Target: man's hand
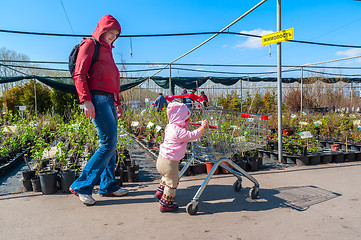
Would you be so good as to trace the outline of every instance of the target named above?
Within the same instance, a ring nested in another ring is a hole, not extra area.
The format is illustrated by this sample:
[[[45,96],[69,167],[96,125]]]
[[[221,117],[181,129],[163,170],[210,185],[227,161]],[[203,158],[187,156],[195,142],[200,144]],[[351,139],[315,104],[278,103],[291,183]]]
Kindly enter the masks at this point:
[[[91,101],[85,101],[84,104],[84,112],[85,116],[91,119],[95,118],[95,110],[94,106]]]

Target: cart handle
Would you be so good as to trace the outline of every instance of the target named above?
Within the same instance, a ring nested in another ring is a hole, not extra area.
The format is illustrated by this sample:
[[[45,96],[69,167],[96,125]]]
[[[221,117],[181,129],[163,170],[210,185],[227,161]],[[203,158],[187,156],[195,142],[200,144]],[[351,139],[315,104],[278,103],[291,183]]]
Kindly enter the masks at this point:
[[[191,122],[189,123],[190,125],[201,126],[201,123],[197,123]],[[217,129],[217,126],[212,125],[208,125],[209,128],[212,129]]]
[[[202,101],[204,100],[200,99],[200,97],[192,93],[188,94],[180,95],[166,96],[165,95],[166,100],[171,101],[175,100],[173,99],[182,98],[190,98],[195,101]]]
[[[262,120],[269,120],[269,115],[264,115],[266,116],[262,116]]]

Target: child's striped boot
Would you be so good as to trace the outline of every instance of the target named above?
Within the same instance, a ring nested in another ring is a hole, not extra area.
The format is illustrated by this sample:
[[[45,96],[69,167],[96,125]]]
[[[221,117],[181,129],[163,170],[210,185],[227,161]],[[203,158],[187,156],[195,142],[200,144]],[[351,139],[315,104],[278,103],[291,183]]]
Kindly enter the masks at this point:
[[[154,194],[154,198],[158,200],[160,200],[162,198],[164,190],[164,185],[161,183],[158,187],[156,193]]]
[[[163,195],[159,201],[160,203],[160,210],[162,213],[169,212],[176,212],[178,210],[178,206],[174,201],[174,197],[167,197],[164,193]]]

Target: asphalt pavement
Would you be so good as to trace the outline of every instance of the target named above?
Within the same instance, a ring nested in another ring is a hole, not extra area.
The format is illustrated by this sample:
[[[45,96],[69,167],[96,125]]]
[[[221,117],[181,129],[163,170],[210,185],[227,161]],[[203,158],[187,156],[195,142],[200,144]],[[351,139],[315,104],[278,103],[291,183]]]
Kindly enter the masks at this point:
[[[123,186],[130,191],[127,196],[116,198],[104,198],[94,193],[93,195],[97,202],[94,206],[88,207],[83,205],[76,196],[59,192],[51,195],[29,192],[10,194],[0,196],[0,239],[208,239],[305,239],[352,240],[361,239],[361,176],[361,162],[335,163],[300,167],[296,166],[269,168],[251,173],[260,183],[259,197],[253,201],[249,196],[249,191],[253,185],[248,179],[243,178],[243,189],[239,192],[235,192],[232,186],[236,179],[232,174],[214,175],[200,198],[197,215],[190,216],[186,211],[186,206],[190,202],[207,175],[205,174],[182,177],[175,199],[181,208],[175,213],[160,213],[159,204],[153,197],[158,182],[157,178],[135,183],[127,183]]]

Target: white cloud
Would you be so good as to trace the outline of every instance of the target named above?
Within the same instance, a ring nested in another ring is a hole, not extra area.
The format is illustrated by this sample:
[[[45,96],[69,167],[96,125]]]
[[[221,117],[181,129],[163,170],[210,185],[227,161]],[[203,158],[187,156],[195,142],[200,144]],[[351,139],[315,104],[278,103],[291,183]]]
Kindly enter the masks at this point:
[[[338,56],[342,56],[351,57],[359,55],[361,55],[361,49],[357,48],[351,48],[353,49],[349,49],[344,51],[337,51],[336,54]]]
[[[228,46],[229,45],[225,44],[224,43],[223,48],[227,48]]]
[[[246,41],[242,42],[240,42],[235,46],[233,47],[238,48],[244,47],[247,48],[261,48],[262,46],[262,39],[257,37],[248,37]],[[256,30],[246,31],[241,31],[241,33],[256,35],[262,36],[263,35],[268,34],[273,32],[273,31],[258,29],[254,29]]]

